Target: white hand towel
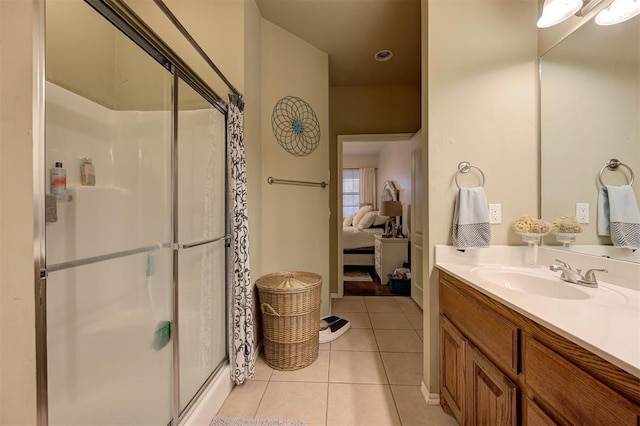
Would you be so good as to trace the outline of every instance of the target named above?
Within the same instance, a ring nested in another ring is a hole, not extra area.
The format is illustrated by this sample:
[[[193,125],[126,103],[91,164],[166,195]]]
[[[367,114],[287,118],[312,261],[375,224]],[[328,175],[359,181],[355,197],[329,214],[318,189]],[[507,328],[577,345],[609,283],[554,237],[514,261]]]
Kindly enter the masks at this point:
[[[609,200],[607,192],[604,187],[600,189],[598,196],[597,213],[597,234],[601,236],[610,236],[610,229],[609,206]]]
[[[461,188],[458,193],[455,204],[452,235],[453,245],[456,249],[461,250],[480,247],[489,247],[491,239],[491,231],[489,221],[489,210],[485,194],[482,187],[474,188]]]
[[[640,210],[633,189],[630,185],[616,186],[607,185],[599,194],[598,205],[598,235],[610,235],[614,246],[617,247],[636,249],[640,248]]]

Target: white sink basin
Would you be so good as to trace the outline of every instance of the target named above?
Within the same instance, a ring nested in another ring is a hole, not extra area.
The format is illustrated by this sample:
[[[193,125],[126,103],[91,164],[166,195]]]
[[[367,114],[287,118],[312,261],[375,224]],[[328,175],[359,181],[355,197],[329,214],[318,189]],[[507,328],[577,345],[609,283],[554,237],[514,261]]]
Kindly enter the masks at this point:
[[[494,267],[480,267],[472,270],[472,274],[485,281],[490,283],[510,290],[551,298],[580,300],[592,297],[588,292],[573,284],[563,282],[559,278],[547,276],[541,273],[529,272],[521,269],[502,267],[498,268]]]

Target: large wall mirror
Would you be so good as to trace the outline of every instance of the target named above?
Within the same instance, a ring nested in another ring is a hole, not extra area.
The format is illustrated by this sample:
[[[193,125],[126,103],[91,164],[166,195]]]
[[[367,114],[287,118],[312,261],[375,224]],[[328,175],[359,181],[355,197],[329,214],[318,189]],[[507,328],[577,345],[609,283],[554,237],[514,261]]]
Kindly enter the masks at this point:
[[[561,247],[552,233],[545,237],[545,245],[558,245],[558,248],[631,261],[640,262],[640,251],[612,247],[611,237],[599,236],[597,232],[597,201],[600,188],[599,173],[608,161],[614,158],[623,162],[635,173],[636,181],[633,186],[636,199],[640,200],[640,16],[623,23],[610,26],[599,26],[592,20],[577,29],[541,57],[541,216],[548,221],[576,212],[576,203],[589,203],[589,223],[581,225],[583,229],[574,242],[567,246]],[[604,170],[602,177],[605,185],[623,185],[629,183],[631,176],[627,168],[619,167],[616,171]]]

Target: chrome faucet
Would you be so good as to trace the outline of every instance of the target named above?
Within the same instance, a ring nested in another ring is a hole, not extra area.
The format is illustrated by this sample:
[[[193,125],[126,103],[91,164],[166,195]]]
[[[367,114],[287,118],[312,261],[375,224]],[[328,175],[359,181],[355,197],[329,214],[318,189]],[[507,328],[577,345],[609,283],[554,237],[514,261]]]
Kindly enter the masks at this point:
[[[598,284],[595,272],[603,272],[608,273],[608,269],[590,269],[586,271],[586,272],[583,279],[579,280],[578,284],[590,287],[598,287]]]
[[[560,277],[564,281],[593,288],[598,287],[598,284],[595,272],[609,272],[605,269],[588,269],[583,277],[581,269],[578,269],[574,271],[569,264],[558,259],[554,259],[557,264],[550,265],[550,270],[556,272],[561,271],[562,273]]]
[[[554,272],[562,271],[560,278],[565,281],[576,284],[583,278],[578,271],[574,271],[569,264],[565,262],[555,258],[555,262],[559,263],[550,265],[549,269]]]

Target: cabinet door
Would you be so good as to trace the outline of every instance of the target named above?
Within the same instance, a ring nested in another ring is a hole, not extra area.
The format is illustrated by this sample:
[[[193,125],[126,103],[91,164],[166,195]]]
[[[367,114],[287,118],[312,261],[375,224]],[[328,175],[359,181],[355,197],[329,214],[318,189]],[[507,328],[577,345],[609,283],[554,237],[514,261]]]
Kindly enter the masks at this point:
[[[463,419],[465,397],[464,388],[464,370],[466,341],[457,329],[444,316],[440,316],[440,387],[441,397],[444,409],[449,409],[460,425],[464,425],[464,417]]]
[[[554,426],[558,424],[534,401],[530,398],[526,398],[525,404],[526,408],[525,413],[525,423],[529,426]]]
[[[517,386],[480,352],[474,346],[467,342],[467,404],[468,424],[475,425],[517,425]]]

